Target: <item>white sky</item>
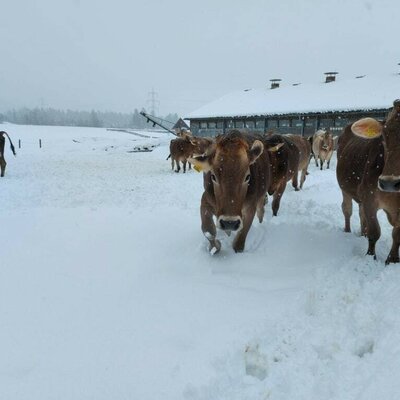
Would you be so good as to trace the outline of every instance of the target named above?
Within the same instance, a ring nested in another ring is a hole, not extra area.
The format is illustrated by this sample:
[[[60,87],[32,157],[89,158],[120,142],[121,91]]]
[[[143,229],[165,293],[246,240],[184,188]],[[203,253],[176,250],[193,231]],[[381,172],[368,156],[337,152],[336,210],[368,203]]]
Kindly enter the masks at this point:
[[[399,18],[400,12],[400,1],[390,0],[284,0],[280,1],[260,0],[205,0],[192,2],[188,0],[112,0],[2,0],[0,7],[0,111],[12,107],[45,105],[60,108],[130,111],[134,108],[147,107],[148,92],[153,88],[158,92],[160,102],[159,113],[175,112],[184,115],[206,103],[233,90],[267,85],[270,78],[282,78],[286,83],[321,81],[326,70],[339,70],[339,79],[349,78],[359,74],[400,72]]]

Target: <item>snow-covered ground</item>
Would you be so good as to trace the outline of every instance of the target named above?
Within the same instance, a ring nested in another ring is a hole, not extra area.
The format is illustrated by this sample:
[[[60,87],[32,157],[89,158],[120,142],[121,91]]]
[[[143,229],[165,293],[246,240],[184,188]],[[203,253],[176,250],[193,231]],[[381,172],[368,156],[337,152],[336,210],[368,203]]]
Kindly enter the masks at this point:
[[[282,201],[279,216],[272,218],[269,204],[264,224],[253,223],[244,254],[233,254],[227,238],[223,238],[223,251],[214,257],[207,253],[207,244],[200,230],[199,204],[202,191],[202,175],[193,171],[183,174],[173,173],[167,160],[169,136],[163,133],[141,132],[150,138],[102,129],[2,125],[16,143],[22,139],[22,148],[15,159],[6,149],[8,168],[5,178],[0,179],[0,243],[0,399],[26,400],[115,399],[167,400],[256,399],[341,399],[398,399],[400,391],[400,266],[383,267],[391,242],[391,229],[381,213],[382,237],[377,246],[378,261],[366,257],[367,240],[358,236],[358,214],[353,217],[354,234],[342,233],[341,197],[336,183],[334,169],[320,171],[312,164],[303,192],[294,192],[289,185]],[[134,146],[157,146],[153,152],[131,153]],[[42,149],[37,145],[40,137],[43,143]]]

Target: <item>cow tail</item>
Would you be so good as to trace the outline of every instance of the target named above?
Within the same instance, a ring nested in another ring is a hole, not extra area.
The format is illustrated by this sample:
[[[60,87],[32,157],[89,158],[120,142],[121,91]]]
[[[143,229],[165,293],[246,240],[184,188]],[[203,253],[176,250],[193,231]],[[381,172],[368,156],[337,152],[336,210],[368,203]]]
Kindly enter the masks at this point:
[[[8,138],[8,139],[10,143],[10,147],[12,152],[13,152],[14,156],[16,156],[16,153],[15,148],[7,132],[4,132]]]
[[[169,154],[169,156],[165,159],[168,160],[171,156],[171,154]]]

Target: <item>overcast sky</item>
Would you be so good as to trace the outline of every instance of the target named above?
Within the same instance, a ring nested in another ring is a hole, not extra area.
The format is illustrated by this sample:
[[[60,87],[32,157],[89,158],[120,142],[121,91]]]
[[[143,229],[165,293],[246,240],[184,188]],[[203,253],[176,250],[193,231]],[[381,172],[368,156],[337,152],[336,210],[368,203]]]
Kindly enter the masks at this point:
[[[198,0],[142,0],[4,0],[0,6],[0,111],[13,107],[40,106],[61,108],[110,110],[127,112],[137,108],[147,107],[148,94],[153,88],[158,94],[160,115],[175,111],[182,116],[208,102],[233,90],[267,85],[270,78],[282,78],[285,83],[322,81],[325,70],[338,70],[340,79],[371,73],[394,73],[400,71],[397,65],[400,60],[400,1],[396,0],[263,0]]]

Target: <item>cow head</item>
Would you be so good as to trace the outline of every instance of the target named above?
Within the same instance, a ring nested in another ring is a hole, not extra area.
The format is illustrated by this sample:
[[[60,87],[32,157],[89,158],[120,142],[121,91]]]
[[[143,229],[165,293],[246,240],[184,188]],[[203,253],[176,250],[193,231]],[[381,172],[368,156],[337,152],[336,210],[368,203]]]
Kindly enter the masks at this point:
[[[351,128],[352,132],[357,136],[368,139],[373,139],[382,136],[385,150],[385,163],[384,168],[378,182],[378,187],[381,191],[388,192],[400,192],[400,100],[395,100],[393,104],[393,108],[389,114],[385,124],[383,124],[372,118],[364,118],[354,123]]]
[[[203,137],[192,137],[189,139],[192,146],[193,151],[192,154],[193,157],[196,157],[204,155],[208,150],[209,152],[214,142],[215,141],[211,138]]]
[[[215,142],[211,143],[203,154],[190,160],[196,166],[201,168],[205,173],[205,181],[212,185],[215,196],[216,208],[217,226],[221,229],[227,231],[237,231],[241,229],[243,225],[242,218],[242,211],[245,199],[253,178],[251,172],[250,167],[264,151],[264,144],[259,140],[255,140],[250,146],[238,131],[232,131],[230,134],[218,137]]]

